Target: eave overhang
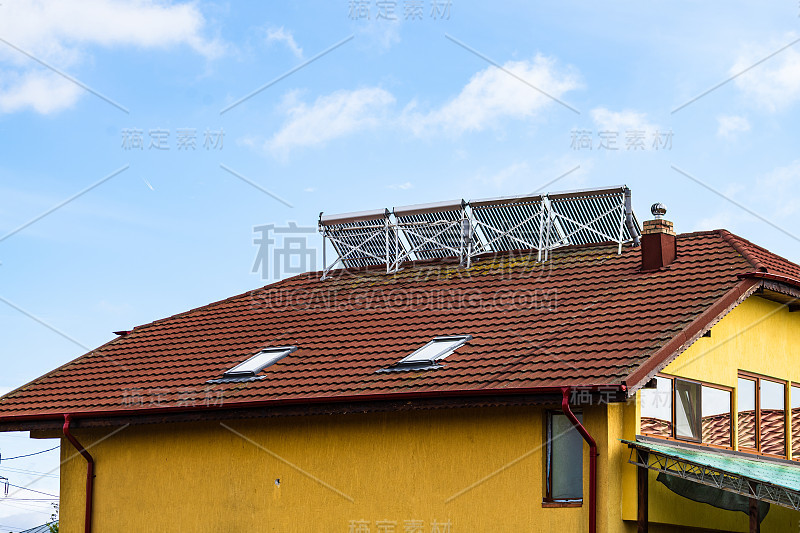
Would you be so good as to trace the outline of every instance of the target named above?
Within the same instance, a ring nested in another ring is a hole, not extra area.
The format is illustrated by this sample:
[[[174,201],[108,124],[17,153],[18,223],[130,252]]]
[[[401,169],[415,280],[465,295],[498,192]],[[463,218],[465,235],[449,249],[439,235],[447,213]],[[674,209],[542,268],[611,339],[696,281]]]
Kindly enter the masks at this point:
[[[745,278],[740,281],[712,305],[702,313],[680,332],[659,348],[640,366],[635,370],[624,380],[629,396],[633,396],[641,387],[682,353],[707,331],[743,301],[757,291],[761,284],[761,280],[753,278]]]
[[[222,405],[211,405],[133,409],[85,411],[70,411],[73,428],[112,427],[126,425],[175,423],[180,422],[215,421],[245,418],[257,418],[419,410],[537,405],[560,405],[563,387],[529,388],[435,391],[331,397],[318,397],[231,403]],[[17,431],[43,431],[61,428],[64,414],[45,413],[38,415],[0,416],[0,432]],[[624,385],[578,385],[568,388],[588,393],[581,402],[595,404],[599,403],[622,402],[627,399]]]

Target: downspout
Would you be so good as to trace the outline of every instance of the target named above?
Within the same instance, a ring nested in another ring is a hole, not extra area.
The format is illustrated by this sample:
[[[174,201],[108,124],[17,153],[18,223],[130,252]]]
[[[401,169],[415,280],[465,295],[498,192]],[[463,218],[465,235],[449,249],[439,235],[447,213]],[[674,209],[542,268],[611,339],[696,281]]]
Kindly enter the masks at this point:
[[[589,446],[590,459],[589,502],[589,533],[596,533],[596,519],[597,509],[596,498],[597,476],[597,445],[593,438],[571,410],[569,406],[569,387],[562,387],[562,411],[567,417]]]
[[[86,495],[85,514],[85,533],[91,533],[92,527],[92,511],[93,489],[94,467],[94,460],[90,453],[80,444],[70,432],[71,414],[64,414],[63,434],[82,456],[86,459],[87,463]]]
[[[625,186],[624,193],[625,219],[625,224],[633,240],[633,246],[637,248],[640,244],[640,234],[639,229],[634,222],[632,205],[631,190]]]

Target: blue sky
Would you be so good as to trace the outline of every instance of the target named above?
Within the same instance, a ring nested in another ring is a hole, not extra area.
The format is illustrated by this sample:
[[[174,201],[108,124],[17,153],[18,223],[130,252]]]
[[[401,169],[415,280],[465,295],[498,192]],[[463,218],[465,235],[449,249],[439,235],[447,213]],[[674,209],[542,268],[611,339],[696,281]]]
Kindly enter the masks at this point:
[[[459,198],[476,198],[529,193],[549,183],[549,192],[627,183],[640,221],[649,218],[649,204],[664,202],[678,232],[724,227],[795,261],[800,261],[800,244],[794,228],[800,207],[800,161],[797,130],[800,92],[800,9],[797,2],[618,2],[611,4],[396,0],[379,16],[380,2],[301,1],[284,4],[96,0],[73,3],[11,0],[0,5],[0,162],[0,392],[11,390],[113,338],[112,333],[258,287],[270,281],[252,269],[257,252],[255,225],[315,227],[319,212],[336,213]],[[0,532],[33,526],[50,516],[45,503],[0,501]],[[0,434],[0,452],[5,457],[47,449],[54,443]],[[58,467],[55,452],[7,464],[17,469],[45,472]],[[34,477],[2,468],[0,474],[23,486]],[[30,486],[57,495],[57,479],[48,477]],[[615,138],[618,151],[598,147],[602,131]],[[638,135],[645,136],[638,150],[626,147]],[[572,142],[578,131],[593,149]],[[320,248],[320,239],[312,234],[308,244]],[[142,149],[131,144],[141,130]]]

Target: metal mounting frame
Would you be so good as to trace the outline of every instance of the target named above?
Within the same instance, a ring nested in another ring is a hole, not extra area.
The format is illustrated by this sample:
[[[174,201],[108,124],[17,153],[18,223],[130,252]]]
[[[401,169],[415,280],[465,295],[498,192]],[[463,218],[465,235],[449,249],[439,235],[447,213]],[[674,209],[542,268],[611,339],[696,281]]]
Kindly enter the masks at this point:
[[[538,251],[537,260],[546,261],[552,250],[569,245],[605,242],[616,242],[620,254],[624,243],[639,244],[640,229],[632,209],[630,189],[623,185],[598,189],[466,201],[458,200],[385,209],[324,216],[320,212],[319,229],[323,239],[324,280],[336,266],[351,268],[385,265],[387,273],[397,272],[404,262],[457,256],[462,266],[469,267],[474,257],[482,253],[529,249]],[[331,242],[339,257],[328,266],[325,247],[327,241]]]
[[[637,448],[635,443],[627,442],[630,448],[629,463],[639,467],[645,468],[723,490],[800,511],[800,492],[788,488],[735,474],[650,449],[644,448]]]

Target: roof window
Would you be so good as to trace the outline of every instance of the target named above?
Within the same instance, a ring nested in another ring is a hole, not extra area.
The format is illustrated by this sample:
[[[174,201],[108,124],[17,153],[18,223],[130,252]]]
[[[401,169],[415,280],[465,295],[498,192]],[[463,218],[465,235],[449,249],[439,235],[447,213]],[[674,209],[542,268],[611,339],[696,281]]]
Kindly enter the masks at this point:
[[[459,335],[455,336],[438,336],[423,346],[390,367],[377,371],[382,372],[409,370],[425,370],[441,368],[443,366],[439,362],[451,354],[458,348],[466,343],[473,338],[471,335]]]
[[[263,349],[253,356],[242,362],[224,373],[221,379],[208,380],[208,383],[222,383],[231,382],[254,381],[266,378],[257,374],[297,349],[297,346],[285,346],[281,347],[269,347]]]

